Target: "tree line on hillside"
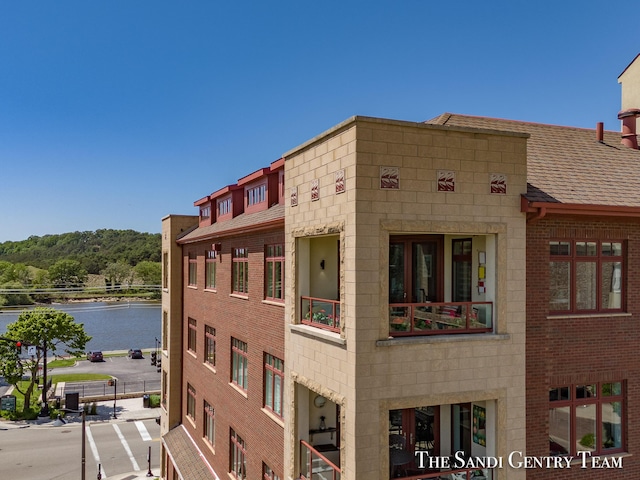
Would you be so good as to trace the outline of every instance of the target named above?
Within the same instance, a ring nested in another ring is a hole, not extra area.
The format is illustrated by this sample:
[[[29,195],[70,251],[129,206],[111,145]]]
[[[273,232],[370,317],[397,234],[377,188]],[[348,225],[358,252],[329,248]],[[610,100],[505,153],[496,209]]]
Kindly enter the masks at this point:
[[[0,260],[16,264],[24,264],[46,270],[60,260],[76,260],[88,274],[100,274],[108,264],[117,263],[124,263],[133,267],[142,261],[161,262],[161,234],[142,233],[132,230],[101,229],[94,232],[89,231],[39,236],[31,236],[27,240],[17,241],[8,241],[0,243]]]
[[[86,290],[86,284],[89,274],[102,275],[104,283],[102,294],[120,290],[123,286],[129,288],[140,285],[157,286],[161,283],[161,270],[160,257],[161,245],[160,234],[150,234],[131,231],[99,230],[95,232],[79,232],[41,237],[32,237],[22,242],[5,242],[0,244],[0,306],[27,305],[36,302],[47,302],[52,300],[52,288],[61,294]]]

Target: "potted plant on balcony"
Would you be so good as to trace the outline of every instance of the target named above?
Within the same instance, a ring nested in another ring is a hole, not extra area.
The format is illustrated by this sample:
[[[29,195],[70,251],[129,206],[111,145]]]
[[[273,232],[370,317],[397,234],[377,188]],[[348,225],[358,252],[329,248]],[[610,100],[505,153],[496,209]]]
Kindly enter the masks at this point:
[[[314,323],[319,323],[321,324],[334,326],[334,319],[333,315],[327,314],[325,310],[322,309],[315,312],[308,312],[305,317],[305,319],[310,320]]]

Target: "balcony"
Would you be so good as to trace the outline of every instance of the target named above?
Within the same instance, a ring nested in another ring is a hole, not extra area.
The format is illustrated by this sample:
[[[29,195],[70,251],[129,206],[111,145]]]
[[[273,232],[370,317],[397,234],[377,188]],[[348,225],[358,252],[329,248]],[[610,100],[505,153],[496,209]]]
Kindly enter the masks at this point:
[[[302,296],[301,299],[301,306],[300,310],[302,318],[300,320],[302,324],[309,325],[334,332],[340,332],[340,302],[326,299]]]
[[[334,451],[321,453],[308,443],[301,439],[300,444],[300,457],[301,461],[300,468],[300,480],[340,480],[341,476],[341,472],[340,467],[335,464],[339,462],[339,451]]]
[[[401,478],[404,480],[493,480],[493,471],[490,469],[459,469],[447,470],[443,469],[442,471],[425,474],[410,475],[393,478]]]
[[[393,337],[427,335],[432,335],[472,333],[485,333],[493,331],[493,302],[454,302],[428,303],[395,303],[389,305],[389,335]]]

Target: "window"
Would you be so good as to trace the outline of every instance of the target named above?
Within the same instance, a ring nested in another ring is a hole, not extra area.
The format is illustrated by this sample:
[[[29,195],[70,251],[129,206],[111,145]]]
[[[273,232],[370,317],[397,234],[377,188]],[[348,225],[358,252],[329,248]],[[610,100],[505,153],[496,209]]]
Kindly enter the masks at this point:
[[[197,286],[197,258],[195,253],[189,253],[189,265],[188,274],[189,272],[188,285],[191,286]]]
[[[265,353],[265,377],[264,393],[265,397],[264,402],[265,407],[281,417],[283,417],[283,395],[284,373],[284,365],[282,360],[272,355]]]
[[[265,275],[266,287],[266,292],[265,297],[270,300],[284,301],[283,289],[284,256],[284,246],[280,244],[278,245],[271,245],[267,246]]]
[[[205,363],[215,367],[216,361],[216,341],[215,337],[216,335],[216,331],[213,327],[206,325],[205,328],[205,350],[204,348],[205,356]]]
[[[167,384],[168,380],[167,371],[163,369],[162,374],[162,404],[166,409],[167,397]]]
[[[218,211],[218,216],[221,216],[227,214],[231,212],[231,197],[221,200],[217,201]]]
[[[619,382],[567,385],[550,388],[549,393],[550,408],[549,413],[549,427],[550,455],[576,455],[576,451],[590,451],[593,455],[606,454],[623,451],[624,425],[624,382]]]
[[[230,471],[233,476],[238,479],[246,479],[246,453],[244,440],[231,428],[230,435]]]
[[[248,249],[244,248],[233,248],[232,285],[232,293],[248,294]]]
[[[285,191],[285,178],[284,171],[279,172],[279,180],[278,184],[279,188],[279,196],[280,202],[284,201]]]
[[[196,406],[196,392],[195,388],[191,385],[187,383],[187,416],[194,420],[195,420],[196,411],[195,413]]]
[[[468,302],[472,300],[471,290],[472,272],[472,239],[454,239],[452,242],[452,298],[453,302]]]
[[[251,188],[247,190],[247,206],[249,206],[264,202],[266,199],[266,186],[267,185],[264,184]]]
[[[280,480],[280,477],[276,474],[274,472],[269,466],[264,463],[263,464],[263,480]]]
[[[246,391],[247,390],[248,374],[248,368],[247,345],[245,342],[232,338],[232,382]]]
[[[216,289],[216,264],[217,252],[214,250],[207,250],[205,257],[205,289]]]
[[[440,268],[441,263],[442,241],[442,236],[425,236],[418,239],[392,239],[390,244],[389,263],[389,303],[410,303],[443,302],[443,288],[439,280],[442,276]]]
[[[210,218],[210,207],[211,206],[207,205],[200,208],[200,220],[202,220]]]
[[[166,350],[167,348],[168,336],[168,313],[167,311],[163,311],[162,324],[162,339],[161,337],[162,345],[162,350]]]
[[[197,324],[196,319],[188,318],[188,350],[194,353],[196,352],[197,338]]]
[[[623,249],[623,242],[613,242],[561,240],[550,242],[550,303],[549,308],[551,312],[560,313],[583,312],[619,311],[623,308],[624,289],[623,272],[624,268]]]
[[[209,444],[213,446],[215,445],[215,412],[213,407],[205,400],[204,403],[204,413],[203,418],[204,426],[203,424],[204,437]]]
[[[167,290],[168,286],[168,272],[169,268],[168,261],[168,253],[164,251],[163,255],[162,274],[163,272],[162,283],[162,288]]]
[[[391,336],[436,335],[446,335],[462,333],[490,333],[493,328],[493,302],[483,296],[474,297],[475,289],[472,289],[473,253],[474,246],[472,238],[450,239],[443,235],[430,235],[410,236],[391,236],[389,244],[389,328]],[[445,273],[450,273],[451,288],[445,288]],[[488,237],[477,240],[479,245],[487,245]],[[444,246],[450,241],[451,249],[447,250]]]

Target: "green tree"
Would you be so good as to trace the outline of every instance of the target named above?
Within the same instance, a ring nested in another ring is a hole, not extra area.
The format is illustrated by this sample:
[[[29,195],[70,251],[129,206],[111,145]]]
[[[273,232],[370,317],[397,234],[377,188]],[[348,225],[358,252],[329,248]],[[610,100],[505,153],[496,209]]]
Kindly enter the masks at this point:
[[[134,269],[137,276],[142,280],[143,284],[148,285],[161,285],[161,280],[162,270],[161,263],[157,262],[143,261],[138,263]]]
[[[23,415],[30,407],[30,402],[38,377],[38,367],[44,356],[43,347],[54,355],[61,351],[74,356],[80,356],[84,353],[85,347],[91,337],[86,334],[83,324],[77,324],[72,316],[62,311],[51,308],[38,307],[32,310],[28,310],[21,313],[16,321],[8,325],[4,337],[21,342],[26,345],[35,345],[43,348],[37,348],[37,354],[27,359],[18,359],[15,350],[15,343],[7,342],[0,342],[0,372],[9,383],[13,384],[18,391],[24,395],[25,400],[23,410]],[[20,389],[18,383],[26,372],[31,376],[27,387],[24,391]]]
[[[7,282],[0,285],[0,306],[11,306],[30,305],[34,303],[32,299],[24,288],[25,288],[21,283],[13,281],[14,282]],[[4,290],[13,290],[9,292],[3,291]]]
[[[49,277],[54,286],[58,288],[63,287],[79,287],[83,285],[87,278],[87,272],[84,270],[79,262],[74,260],[65,259],[58,261],[49,268]]]
[[[118,286],[126,283],[130,284],[133,276],[133,270],[129,265],[123,262],[117,262],[108,264],[102,273],[105,278],[105,283],[109,286]]]

